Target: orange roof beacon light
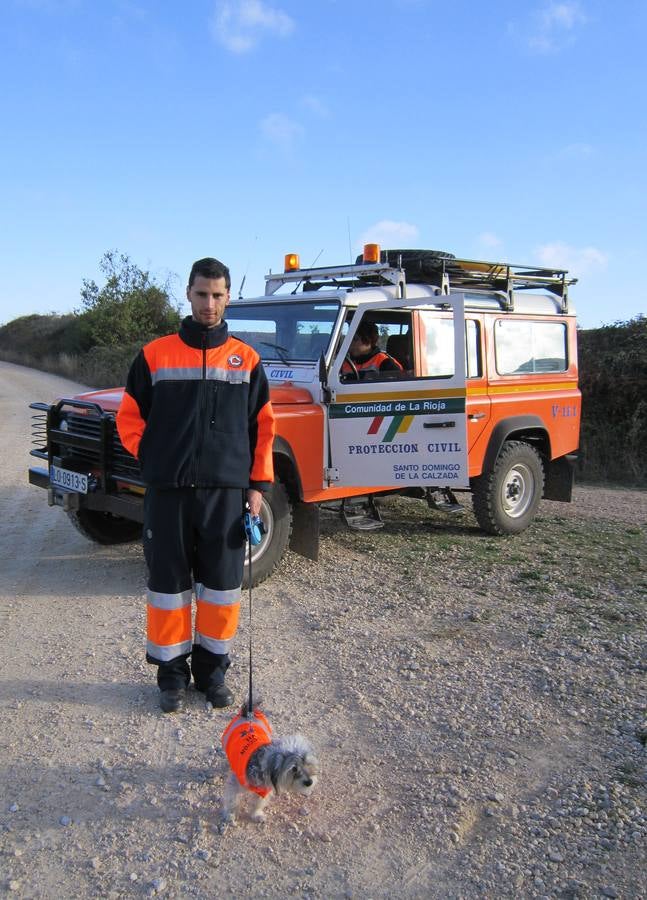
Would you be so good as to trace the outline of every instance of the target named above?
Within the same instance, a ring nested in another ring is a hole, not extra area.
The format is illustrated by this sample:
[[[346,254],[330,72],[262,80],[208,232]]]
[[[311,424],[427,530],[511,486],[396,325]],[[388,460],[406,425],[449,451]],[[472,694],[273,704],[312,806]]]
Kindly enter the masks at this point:
[[[365,264],[374,263],[380,263],[380,245],[375,243],[369,243],[364,245],[363,250],[363,261]]]
[[[287,272],[298,270],[300,267],[300,259],[298,254],[294,253],[287,253],[284,258],[284,271]]]

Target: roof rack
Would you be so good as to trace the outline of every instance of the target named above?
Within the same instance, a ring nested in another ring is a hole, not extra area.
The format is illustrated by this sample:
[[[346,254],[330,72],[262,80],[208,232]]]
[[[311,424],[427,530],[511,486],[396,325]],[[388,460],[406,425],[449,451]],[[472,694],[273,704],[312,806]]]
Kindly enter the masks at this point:
[[[578,282],[576,278],[568,278],[568,270],[553,268],[541,268],[515,264],[489,262],[456,258],[441,260],[442,277],[441,290],[448,291],[450,287],[474,290],[494,290],[504,293],[508,299],[507,308],[511,311],[514,307],[514,291],[535,290],[539,289],[546,290],[561,298],[563,314],[568,312],[568,287]]]
[[[448,254],[436,254],[432,251],[387,251],[383,253],[384,262],[303,269],[267,275],[265,294],[270,296],[286,283],[296,283],[294,295],[302,284],[304,291],[317,290],[322,287],[352,288],[389,284],[400,286],[400,295],[405,298],[407,277],[410,283],[422,283],[434,286],[439,294],[448,294],[453,289],[495,291],[504,294],[506,310],[514,310],[514,291],[545,290],[561,298],[562,313],[568,313],[568,287],[576,283],[577,278],[568,278],[567,270],[552,268],[542,268],[513,264],[455,258]]]
[[[373,283],[388,283],[396,285],[405,285],[405,271],[400,267],[396,268],[386,263],[378,263],[299,269],[281,273],[271,273],[265,276],[266,285],[265,290],[265,295],[273,294],[286,283],[297,282],[294,294],[303,282],[304,290],[316,290],[324,284],[341,287],[351,286],[356,287],[360,284],[366,284],[366,278]]]

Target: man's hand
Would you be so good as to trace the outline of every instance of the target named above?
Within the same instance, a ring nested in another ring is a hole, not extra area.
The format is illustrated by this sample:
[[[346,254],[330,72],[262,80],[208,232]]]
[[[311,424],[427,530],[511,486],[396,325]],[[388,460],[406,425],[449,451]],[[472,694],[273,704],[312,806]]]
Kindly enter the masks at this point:
[[[247,490],[247,500],[252,516],[260,516],[262,497],[262,492],[251,488]]]

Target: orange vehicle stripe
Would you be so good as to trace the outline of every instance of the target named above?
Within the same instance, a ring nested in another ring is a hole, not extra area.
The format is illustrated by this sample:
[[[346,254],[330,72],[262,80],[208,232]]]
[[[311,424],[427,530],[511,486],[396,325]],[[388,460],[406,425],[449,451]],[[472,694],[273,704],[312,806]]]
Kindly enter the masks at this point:
[[[160,646],[166,646],[178,644],[191,640],[191,607],[187,605],[178,609],[164,610],[147,605],[147,636],[149,640]]]
[[[239,618],[240,604],[218,605],[211,603],[207,603],[197,600],[196,631],[205,636],[217,640],[229,640],[236,634]]]

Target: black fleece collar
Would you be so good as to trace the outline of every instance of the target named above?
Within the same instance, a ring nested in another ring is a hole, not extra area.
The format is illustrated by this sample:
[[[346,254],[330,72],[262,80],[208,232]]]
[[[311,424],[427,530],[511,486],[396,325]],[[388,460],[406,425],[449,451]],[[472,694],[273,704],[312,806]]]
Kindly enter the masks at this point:
[[[187,316],[182,322],[179,333],[180,338],[189,346],[200,349],[205,348],[210,349],[221,345],[228,339],[228,328],[227,324],[224,320],[217,326],[209,328],[195,321],[192,316]]]

